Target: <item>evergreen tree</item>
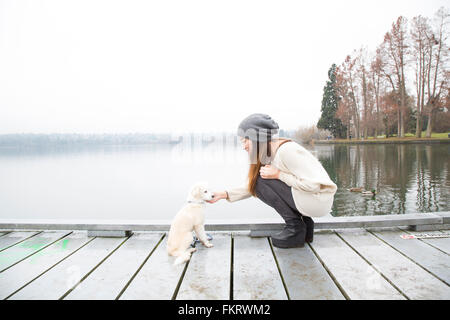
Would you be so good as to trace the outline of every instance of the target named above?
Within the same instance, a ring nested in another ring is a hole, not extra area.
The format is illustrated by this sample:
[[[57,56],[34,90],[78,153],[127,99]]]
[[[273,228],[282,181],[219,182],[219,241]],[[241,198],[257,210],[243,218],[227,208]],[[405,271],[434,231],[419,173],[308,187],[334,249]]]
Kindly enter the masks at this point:
[[[336,66],[334,63],[328,71],[328,80],[324,86],[323,95],[321,110],[322,113],[317,125],[318,128],[330,130],[334,137],[341,138],[345,138],[346,130],[346,126],[343,125],[341,120],[335,117],[338,106],[338,98],[336,86]]]

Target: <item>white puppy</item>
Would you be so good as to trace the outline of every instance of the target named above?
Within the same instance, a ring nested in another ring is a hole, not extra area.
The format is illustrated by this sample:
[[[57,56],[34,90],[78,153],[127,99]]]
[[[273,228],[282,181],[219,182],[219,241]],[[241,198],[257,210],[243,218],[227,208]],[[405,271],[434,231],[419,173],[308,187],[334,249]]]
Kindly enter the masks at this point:
[[[208,190],[206,183],[197,183],[192,188],[188,196],[187,201],[188,202],[177,214],[172,222],[169,232],[167,244],[167,250],[168,254],[177,257],[174,263],[175,265],[183,263],[189,260],[192,253],[196,251],[196,249],[191,247],[190,246],[193,241],[193,236],[192,231],[195,231],[197,238],[201,241],[203,245],[209,248],[213,246],[208,240],[204,228],[204,208],[205,200],[210,200],[214,197],[213,193]]]

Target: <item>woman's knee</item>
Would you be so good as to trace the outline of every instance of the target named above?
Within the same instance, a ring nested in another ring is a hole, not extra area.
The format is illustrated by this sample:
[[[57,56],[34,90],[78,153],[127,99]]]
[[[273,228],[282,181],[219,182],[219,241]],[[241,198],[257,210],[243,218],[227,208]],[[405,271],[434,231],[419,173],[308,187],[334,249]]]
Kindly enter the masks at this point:
[[[259,176],[256,181],[255,190],[256,196],[260,199],[269,204],[277,203],[281,200],[294,210],[297,211],[294,200],[292,197],[291,188],[286,184],[282,181],[277,179],[264,179]]]
[[[290,187],[282,181],[278,179],[265,179],[260,176],[258,176],[255,187],[256,190],[259,186],[260,189],[267,187],[273,190],[277,190],[279,194],[279,192],[290,192]]]
[[[258,193],[263,194],[268,194],[273,193],[273,189],[270,185],[269,180],[271,179],[265,179],[260,176],[258,176],[255,185],[255,192],[258,196]]]
[[[276,194],[275,193],[268,185],[267,180],[262,178],[258,175],[255,186],[255,192],[258,198],[262,200],[268,199],[267,200],[276,198]]]

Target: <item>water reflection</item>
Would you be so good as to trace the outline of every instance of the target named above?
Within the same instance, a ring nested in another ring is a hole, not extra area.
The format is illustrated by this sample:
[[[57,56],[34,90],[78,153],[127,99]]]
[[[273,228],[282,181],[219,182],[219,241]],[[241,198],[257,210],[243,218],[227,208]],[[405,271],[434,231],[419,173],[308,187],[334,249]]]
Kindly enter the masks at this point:
[[[233,140],[228,143],[210,143],[167,145],[76,146],[51,148],[0,148],[0,218],[69,219],[171,219],[183,204],[190,186],[198,180],[209,181],[212,190],[221,190],[239,185],[245,178],[248,166],[246,154]],[[450,144],[409,144],[387,145],[326,145],[306,146],[321,162],[338,187],[332,211],[333,216],[373,215],[444,211],[450,211],[449,154]],[[276,212],[257,199],[253,198],[231,204],[224,201],[208,207],[208,220],[229,220],[278,218]],[[378,193],[374,198],[347,191],[351,187],[362,187],[367,190],[375,189]]]
[[[405,213],[445,211],[449,210],[450,188],[449,179],[449,157],[450,145],[446,144],[425,145],[421,144],[405,144],[395,145],[388,144],[384,145],[346,145],[318,146],[314,147],[319,159],[339,188],[334,201],[333,212],[334,216],[354,215],[401,214]],[[354,193],[346,190],[353,187],[362,187],[368,190],[376,189],[378,193],[375,197],[366,197],[358,193]]]

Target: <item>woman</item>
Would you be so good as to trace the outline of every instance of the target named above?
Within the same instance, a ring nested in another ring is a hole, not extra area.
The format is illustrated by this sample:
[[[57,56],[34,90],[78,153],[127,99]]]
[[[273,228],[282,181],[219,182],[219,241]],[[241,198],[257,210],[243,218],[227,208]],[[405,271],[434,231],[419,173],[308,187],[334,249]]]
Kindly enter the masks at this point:
[[[323,216],[330,213],[337,187],[320,163],[310,152],[295,142],[289,139],[277,138],[278,130],[278,125],[269,115],[257,113],[249,116],[243,120],[239,126],[238,131],[243,147],[249,155],[250,166],[246,183],[239,187],[220,192],[214,192],[214,199],[207,202],[214,203],[222,199],[232,202],[255,196],[276,210],[285,222],[285,228],[279,233],[271,236],[273,245],[282,248],[303,247],[305,242],[313,242],[314,223],[311,217]]]

